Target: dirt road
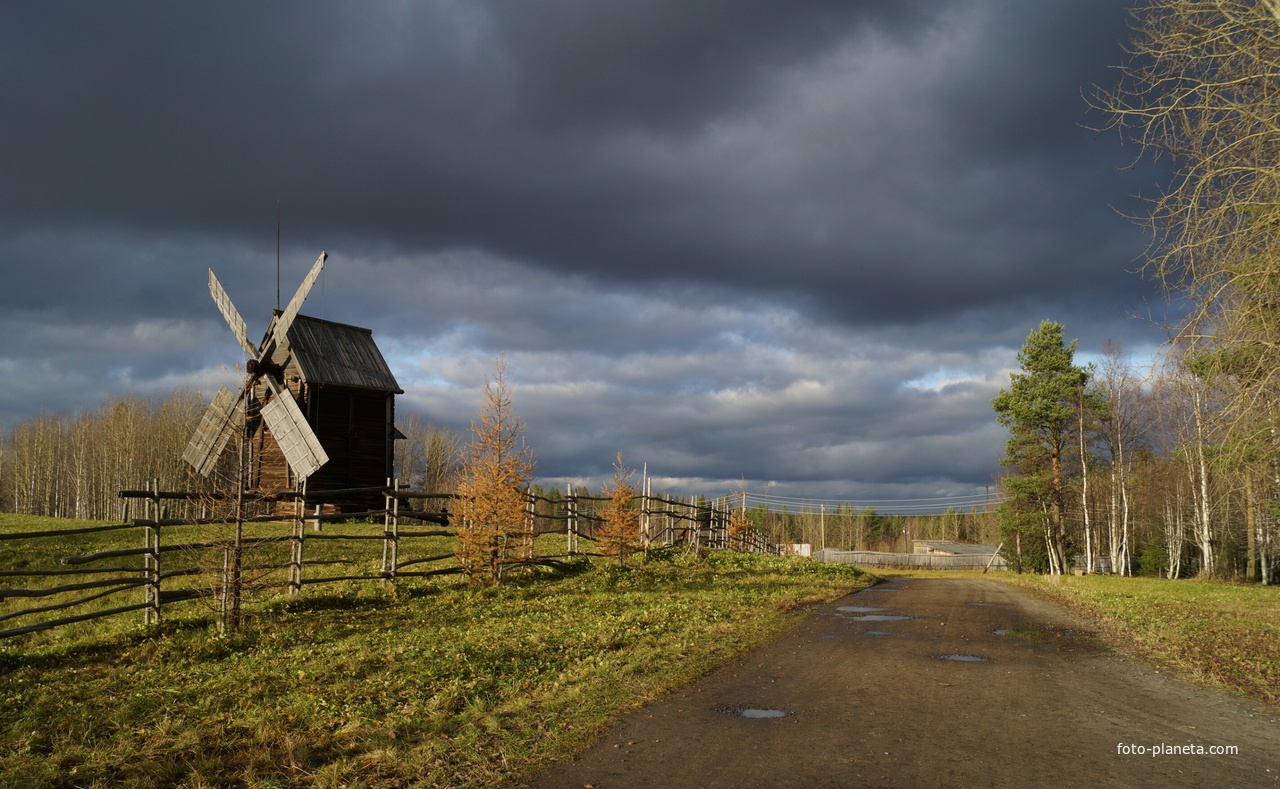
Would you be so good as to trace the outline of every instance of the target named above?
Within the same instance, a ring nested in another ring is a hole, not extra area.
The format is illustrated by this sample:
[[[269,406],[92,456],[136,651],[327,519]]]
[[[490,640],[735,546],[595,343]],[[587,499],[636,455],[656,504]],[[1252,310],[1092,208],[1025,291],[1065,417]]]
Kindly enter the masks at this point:
[[[1280,708],[1245,701],[1176,680],[1117,656],[1081,631],[1080,623],[1055,607],[990,580],[894,579],[824,607],[782,640],[629,717],[594,748],[535,777],[528,786],[615,789],[646,787],[1009,787],[1041,786],[1280,787]],[[1154,746],[1190,748],[1192,753],[1153,753]],[[1234,754],[1210,753],[1219,747],[1236,749]]]

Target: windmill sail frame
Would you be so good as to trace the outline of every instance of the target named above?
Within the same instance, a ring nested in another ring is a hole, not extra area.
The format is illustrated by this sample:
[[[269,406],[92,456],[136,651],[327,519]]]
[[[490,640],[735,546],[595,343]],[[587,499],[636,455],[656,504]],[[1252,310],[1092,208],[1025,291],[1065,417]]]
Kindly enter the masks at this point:
[[[330,460],[288,389],[281,389],[268,377],[266,381],[273,396],[261,407],[261,414],[290,467],[299,480],[304,480]]]
[[[237,411],[240,399],[225,386],[221,386],[203,415],[200,423],[184,452],[183,459],[192,466],[203,476],[207,477],[216,465],[235,428],[233,417]]]

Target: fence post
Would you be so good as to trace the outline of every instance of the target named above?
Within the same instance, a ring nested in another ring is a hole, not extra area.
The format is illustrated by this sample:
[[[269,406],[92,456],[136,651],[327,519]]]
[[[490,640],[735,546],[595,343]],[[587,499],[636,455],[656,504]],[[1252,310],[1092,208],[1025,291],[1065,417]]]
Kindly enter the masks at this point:
[[[566,500],[567,528],[567,551],[570,557],[576,554],[577,547],[577,501],[576,494],[570,493]],[[572,490],[572,484],[569,489]]]
[[[303,543],[305,531],[305,517],[307,505],[306,482],[304,478],[301,488],[301,498],[295,500],[295,505],[293,509],[294,517],[292,525],[292,536],[289,589],[290,595],[296,597],[301,595]]]
[[[218,624],[220,634],[226,634],[229,626],[229,602],[231,562],[231,545],[223,545],[223,559],[222,582],[219,597],[219,613]]]
[[[154,610],[153,623],[159,626],[161,619],[162,587],[161,578],[161,550],[160,546],[162,530],[160,522],[169,516],[167,505],[162,506],[159,502],[159,481],[157,477],[154,482],[154,492],[157,496],[156,509],[157,518],[152,532],[153,544],[152,548],[153,556],[154,600],[153,604]]]
[[[526,521],[524,534],[522,538],[522,553],[521,560],[526,561],[533,561],[536,557],[535,543],[536,537],[536,500],[531,492],[527,492],[526,507]]]
[[[642,480],[641,499],[641,543],[647,556],[651,541],[650,507],[649,492],[649,478],[647,472],[647,462]]]
[[[144,610],[144,625],[158,625],[160,621],[160,587],[159,564],[160,560],[159,543],[160,539],[159,530],[160,510],[158,492],[158,478],[153,478],[148,486],[150,495],[147,500],[146,513],[147,524],[144,529],[145,552],[144,557],[144,572],[147,582],[144,601],[149,605]]]
[[[391,519],[390,512],[392,495],[390,489],[392,478],[385,478],[384,499],[383,550],[380,573],[385,585],[388,575],[388,565],[391,549],[389,538],[391,527]]]
[[[398,478],[387,478],[388,490],[386,494],[386,505],[384,515],[384,547],[382,569],[384,584],[394,587],[395,581],[395,571],[398,560],[398,497],[397,492],[399,488]]]
[[[392,527],[393,531],[391,559],[390,565],[391,581],[394,585],[396,572],[398,564],[398,541],[399,537],[398,530],[399,523],[398,502],[398,496],[394,496],[392,504]],[[399,482],[397,477],[393,483],[393,491],[398,491],[399,487]]]
[[[152,574],[152,539],[151,530],[154,519],[152,515],[151,502],[150,498],[144,498],[144,503],[142,515],[144,544],[143,565],[142,577],[146,582],[144,591],[143,625],[150,625],[152,620],[154,588]]]

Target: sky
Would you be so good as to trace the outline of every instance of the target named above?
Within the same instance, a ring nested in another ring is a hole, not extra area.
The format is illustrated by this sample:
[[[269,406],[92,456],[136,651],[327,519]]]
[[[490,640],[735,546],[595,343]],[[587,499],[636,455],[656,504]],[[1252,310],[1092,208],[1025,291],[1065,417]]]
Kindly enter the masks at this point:
[[[0,9],[0,427],[43,413],[73,413],[130,393],[152,398],[186,387],[211,396],[243,355],[208,294],[207,269],[215,272],[257,338],[276,306],[277,215],[284,303],[323,249],[330,257],[302,313],[370,328],[403,389],[396,409],[465,432],[500,354],[544,484],[599,484],[620,451],[628,467],[647,468],[656,490],[720,495],[745,482],[752,495],[778,502],[850,502],[887,511],[983,503],[1007,439],[991,408],[1027,335],[1045,318],[1061,322],[1087,362],[1111,339],[1140,361],[1156,352],[1165,335],[1146,317],[1160,312],[1158,292],[1136,272],[1148,237],[1129,219],[1159,180],[1104,124],[1084,100],[1092,85],[1112,86],[1129,37],[1127,3],[1114,0],[649,0],[643,3],[541,0],[541,2],[17,3]]]

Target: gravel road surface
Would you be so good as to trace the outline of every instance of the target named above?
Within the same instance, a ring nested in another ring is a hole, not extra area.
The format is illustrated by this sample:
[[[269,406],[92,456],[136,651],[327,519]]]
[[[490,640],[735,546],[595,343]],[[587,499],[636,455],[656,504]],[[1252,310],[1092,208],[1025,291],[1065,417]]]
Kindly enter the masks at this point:
[[[693,787],[1280,787],[1280,709],[1179,681],[1110,651],[1076,618],[1017,589],[986,580],[902,578],[880,584],[821,608],[783,639],[626,718],[597,745],[571,761],[554,764],[523,786],[613,789]]]

